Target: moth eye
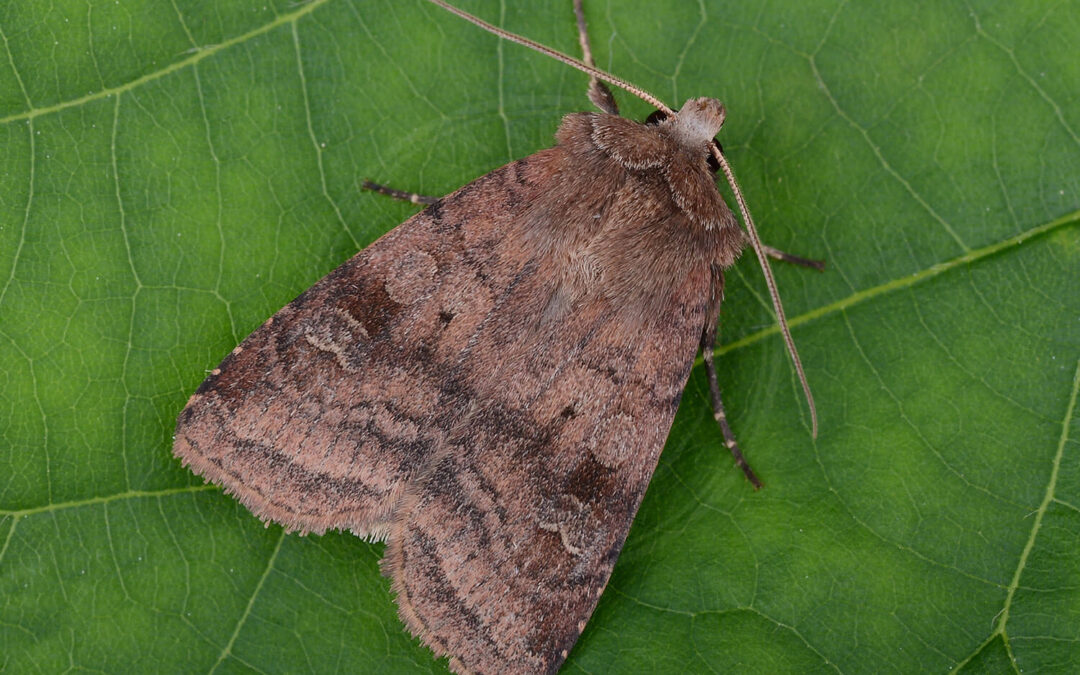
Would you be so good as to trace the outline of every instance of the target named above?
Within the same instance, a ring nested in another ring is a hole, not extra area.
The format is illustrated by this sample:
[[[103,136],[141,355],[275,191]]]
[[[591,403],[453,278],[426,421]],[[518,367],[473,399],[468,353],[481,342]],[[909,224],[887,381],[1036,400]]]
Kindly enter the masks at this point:
[[[647,125],[654,126],[667,119],[668,115],[664,112],[660,110],[655,110],[647,117],[644,123]]]
[[[712,173],[717,173],[720,168],[719,163],[710,150],[706,156],[707,163],[709,168]],[[717,141],[713,139],[712,143],[716,147],[720,154],[723,154],[723,149],[721,144]]]

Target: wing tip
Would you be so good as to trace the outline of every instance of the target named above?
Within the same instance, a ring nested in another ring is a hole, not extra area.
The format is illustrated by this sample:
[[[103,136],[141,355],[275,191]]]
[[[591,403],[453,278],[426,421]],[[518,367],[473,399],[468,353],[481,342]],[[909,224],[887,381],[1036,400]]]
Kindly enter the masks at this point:
[[[207,482],[219,486],[226,495],[235,499],[268,527],[272,524],[281,526],[287,534],[312,535],[322,535],[332,530],[346,530],[370,542],[385,541],[389,533],[386,518],[363,510],[325,514],[305,514],[272,501],[257,491],[246,486],[240,478],[231,474],[220,461],[206,455],[182,428],[178,427],[174,440],[172,451],[183,467],[188,469]]]

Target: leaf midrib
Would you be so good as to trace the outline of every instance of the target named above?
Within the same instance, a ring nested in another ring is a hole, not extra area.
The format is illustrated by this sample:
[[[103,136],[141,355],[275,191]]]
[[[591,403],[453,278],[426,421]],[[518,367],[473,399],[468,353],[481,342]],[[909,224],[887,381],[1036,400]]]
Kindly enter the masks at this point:
[[[788,323],[791,329],[829,315],[835,314],[882,295],[908,288],[961,266],[978,262],[1008,249],[1017,247],[1030,239],[1046,235],[1070,226],[1080,225],[1080,211],[1075,211],[1047,223],[1028,229],[1021,233],[992,244],[972,250],[965,254],[944,262],[935,264],[925,269],[904,277],[858,291],[838,300],[789,318]],[[729,343],[719,346],[713,353],[718,356],[749,346],[778,333],[780,328],[775,324]],[[701,365],[700,357],[694,364]]]

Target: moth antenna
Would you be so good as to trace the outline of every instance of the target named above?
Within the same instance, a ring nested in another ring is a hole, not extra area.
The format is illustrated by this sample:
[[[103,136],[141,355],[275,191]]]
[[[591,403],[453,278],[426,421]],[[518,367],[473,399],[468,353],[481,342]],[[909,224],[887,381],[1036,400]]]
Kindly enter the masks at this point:
[[[809,406],[812,424],[812,436],[816,439],[818,426],[815,403],[797,350],[791,335],[777,287],[766,254],[742,194],[735,179],[733,171],[722,154],[715,145],[711,144],[709,149],[719,164],[733,192],[754,251],[760,264],[787,349],[792,359]]]
[[[622,89],[634,95],[670,116],[674,116],[675,112],[656,97],[642,89],[606,72],[537,42],[490,24],[442,0],[429,0],[434,4],[458,16],[503,39],[525,46],[577,69],[595,78]]]

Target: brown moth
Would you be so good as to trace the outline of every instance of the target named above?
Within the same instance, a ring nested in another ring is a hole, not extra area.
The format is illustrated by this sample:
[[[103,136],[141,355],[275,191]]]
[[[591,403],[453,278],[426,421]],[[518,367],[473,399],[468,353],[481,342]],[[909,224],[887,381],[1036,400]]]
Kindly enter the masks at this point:
[[[756,486],[761,484],[742,459],[723,414],[712,358],[725,269],[733,263],[748,239],[717,189],[709,162],[725,172],[775,298],[777,294],[760,244],[725,159],[713,139],[724,121],[724,107],[712,98],[689,99],[677,114],[653,97],[592,67],[579,3],[575,6],[586,62],[576,61],[432,0],[492,32],[542,51],[591,74],[590,98],[605,112],[568,114],[556,133],[556,145],[489,173],[425,209],[334,270],[254,331],[204,380],[179,417],[173,452],[188,466],[234,495],[258,517],[304,533],[341,529],[388,543],[381,569],[390,577],[404,624],[458,672],[514,673],[553,672],[563,663],[598,602],[656,465],[698,350],[704,355],[718,421],[737,462]],[[620,118],[612,95],[597,79],[617,84],[655,104],[661,113],[647,125]],[[805,383],[779,304],[784,337]]]

